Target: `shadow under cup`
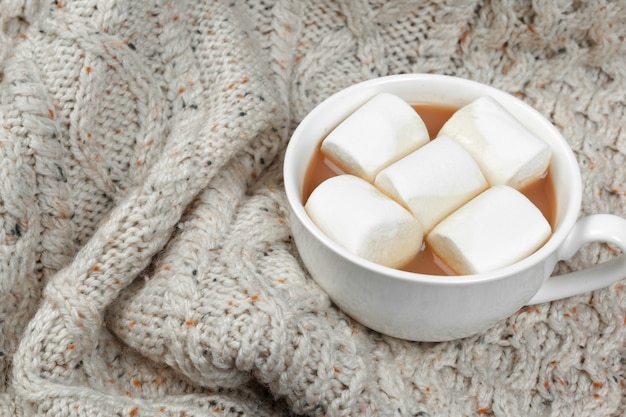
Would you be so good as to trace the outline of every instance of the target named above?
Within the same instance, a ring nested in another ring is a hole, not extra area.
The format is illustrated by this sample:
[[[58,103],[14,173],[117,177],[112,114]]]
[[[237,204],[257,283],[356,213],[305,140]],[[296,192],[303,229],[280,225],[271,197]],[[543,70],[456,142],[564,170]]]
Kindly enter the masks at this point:
[[[427,74],[408,74],[372,79],[342,90],[318,105],[301,123],[293,134],[285,157],[284,174],[285,188],[291,208],[291,224],[296,245],[303,261],[312,276],[339,308],[366,326],[385,334],[411,340],[438,341],[454,339],[471,335],[481,331],[512,314],[531,299],[550,275],[559,259],[559,248],[576,222],[581,205],[582,187],[580,172],[572,150],[557,129],[538,112],[517,98],[487,85],[455,77]],[[488,95],[495,99],[530,130],[549,144],[552,150],[551,173],[556,202],[553,234],[548,242],[532,255],[515,264],[491,273],[466,276],[434,276],[401,271],[378,265],[355,256],[338,245],[317,228],[307,215],[303,206],[303,185],[308,166],[322,139],[345,118],[372,97],[382,92],[393,93],[408,102],[460,107],[482,96]]]

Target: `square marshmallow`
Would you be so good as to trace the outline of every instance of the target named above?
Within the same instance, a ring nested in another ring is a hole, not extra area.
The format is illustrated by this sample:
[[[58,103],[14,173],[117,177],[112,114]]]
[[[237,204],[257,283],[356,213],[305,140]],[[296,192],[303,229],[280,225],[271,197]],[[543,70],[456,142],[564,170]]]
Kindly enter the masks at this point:
[[[384,195],[369,182],[348,174],[332,177],[324,181],[312,192],[305,205],[305,209],[314,223],[333,240],[353,254],[382,265],[394,268],[401,267],[417,254],[423,244],[423,233],[421,225],[404,207]]]
[[[393,94],[381,93],[368,101],[349,116],[333,130],[329,133],[322,143],[321,152],[329,158],[347,173],[352,174],[372,182],[375,176],[381,169],[427,143],[430,139],[428,131],[422,119],[408,103]]]
[[[435,227],[427,237],[427,242],[435,253],[452,269],[460,275],[474,274],[488,272],[510,265],[532,254],[546,242],[551,233],[551,227],[538,208],[520,192],[508,186],[502,185],[490,188],[453,213]]]
[[[545,173],[549,165],[551,157],[551,149],[545,142],[530,131],[494,99],[488,96],[484,96],[468,104],[456,111],[440,130],[439,135],[448,135],[465,147],[478,163],[490,185],[508,185],[519,190],[538,179]]]
[[[384,169],[376,176],[375,184],[380,190],[405,206],[414,214],[427,233],[445,217],[483,191],[487,188],[488,184],[476,162],[462,146],[447,136],[441,136]]]

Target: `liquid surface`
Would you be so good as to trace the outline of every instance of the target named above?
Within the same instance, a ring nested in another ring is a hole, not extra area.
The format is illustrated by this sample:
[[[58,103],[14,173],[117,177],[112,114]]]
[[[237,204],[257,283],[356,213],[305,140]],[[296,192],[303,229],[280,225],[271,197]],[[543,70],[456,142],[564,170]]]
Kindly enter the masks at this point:
[[[520,191],[537,206],[549,223],[554,229],[555,211],[555,200],[552,180],[549,171],[545,176]],[[303,188],[303,201],[305,202],[316,187],[325,180],[333,176],[343,174],[342,170],[324,156],[319,148],[314,155],[307,170]],[[428,245],[424,244],[421,251],[410,261],[400,269],[406,271],[432,275],[457,275],[451,270],[431,251]],[[431,140],[435,138],[440,129],[458,108],[417,103],[411,105],[421,117],[428,129]]]

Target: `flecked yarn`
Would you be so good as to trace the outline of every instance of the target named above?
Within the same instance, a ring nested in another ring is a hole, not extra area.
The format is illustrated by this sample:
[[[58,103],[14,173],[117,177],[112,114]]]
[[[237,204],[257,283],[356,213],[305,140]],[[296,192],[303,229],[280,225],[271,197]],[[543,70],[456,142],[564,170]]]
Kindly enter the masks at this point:
[[[517,96],[549,118],[569,141],[577,156],[584,179],[583,213],[611,213],[626,217],[626,1],[551,2],[509,1],[298,1],[276,0],[223,1],[1,0],[0,47],[0,416],[376,416],[624,416],[626,407],[626,281],[595,292],[555,302],[524,308],[476,337],[442,343],[416,343],[391,338],[366,329],[336,308],[303,268],[292,240],[281,172],[282,153],[296,124],[321,100],[355,82],[386,75],[411,72],[455,75],[487,83]],[[617,249],[594,243],[557,268],[560,273],[613,258]]]

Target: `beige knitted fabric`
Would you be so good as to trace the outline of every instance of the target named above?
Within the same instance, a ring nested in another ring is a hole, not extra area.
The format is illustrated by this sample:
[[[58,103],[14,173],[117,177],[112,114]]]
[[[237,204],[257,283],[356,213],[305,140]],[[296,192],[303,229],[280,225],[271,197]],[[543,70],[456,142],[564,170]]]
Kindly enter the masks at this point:
[[[320,100],[353,83],[381,75],[414,72],[451,74],[491,84],[520,97],[554,122],[575,149],[584,179],[583,213],[612,213],[626,217],[626,1],[518,1],[312,1],[268,0],[230,1],[1,0],[0,53],[0,416],[371,416],[622,416],[626,414],[626,290],[622,284],[557,302],[525,308],[478,336],[445,343],[414,343],[383,336],[360,326],[338,310],[302,267],[292,241],[281,179],[281,155],[295,126]],[[615,256],[614,248],[593,243],[558,270],[577,269]]]

